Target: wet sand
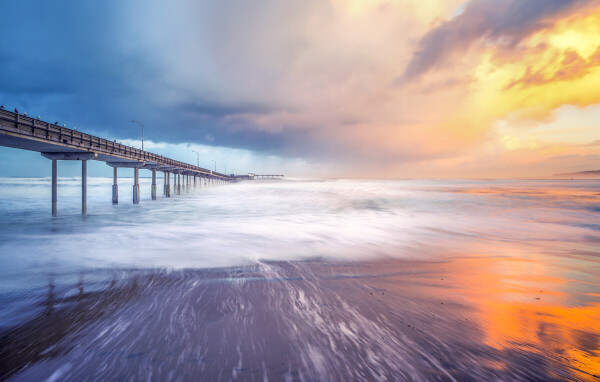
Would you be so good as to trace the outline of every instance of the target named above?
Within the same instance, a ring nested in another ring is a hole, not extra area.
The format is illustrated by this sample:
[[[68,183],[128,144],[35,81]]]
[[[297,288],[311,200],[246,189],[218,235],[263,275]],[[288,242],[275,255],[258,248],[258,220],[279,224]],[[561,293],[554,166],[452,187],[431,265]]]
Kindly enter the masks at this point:
[[[60,298],[50,276],[46,298],[27,319],[14,326],[3,328],[0,337],[0,376],[14,381],[151,380],[296,380],[315,381],[344,380],[600,380],[600,269],[597,254],[574,254],[570,256],[532,255],[525,258],[482,255],[434,261],[381,260],[364,263],[315,261],[259,263],[243,267],[177,271],[107,270],[83,272],[67,298]]]

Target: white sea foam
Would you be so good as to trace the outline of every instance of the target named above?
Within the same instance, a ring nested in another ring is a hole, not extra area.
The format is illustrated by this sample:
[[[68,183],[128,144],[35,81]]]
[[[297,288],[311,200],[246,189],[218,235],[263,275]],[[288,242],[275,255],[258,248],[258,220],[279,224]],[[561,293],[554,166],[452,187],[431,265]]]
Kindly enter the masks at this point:
[[[80,184],[77,178],[61,178],[59,189],[59,218],[49,217],[49,179],[0,179],[0,260],[4,272],[10,274],[19,269],[70,265],[76,267],[198,268],[228,266],[259,260],[299,260],[317,257],[329,257],[344,260],[363,260],[376,256],[421,258],[429,253],[425,248],[450,248],[454,251],[482,240],[523,242],[542,241],[582,242],[584,238],[595,235],[596,212],[588,207],[584,199],[547,200],[550,196],[522,193],[517,190],[534,190],[541,182],[355,181],[313,181],[249,182],[228,186],[203,188],[168,199],[160,196],[158,202],[149,199],[150,179],[141,179],[141,205],[131,205],[131,179],[120,180],[120,205],[111,206],[111,179],[89,178],[88,217],[79,216]],[[598,182],[555,182],[543,182],[544,187],[593,189]],[[489,190],[509,190],[505,194],[461,192],[475,188]],[[159,179],[159,194],[163,182]]]

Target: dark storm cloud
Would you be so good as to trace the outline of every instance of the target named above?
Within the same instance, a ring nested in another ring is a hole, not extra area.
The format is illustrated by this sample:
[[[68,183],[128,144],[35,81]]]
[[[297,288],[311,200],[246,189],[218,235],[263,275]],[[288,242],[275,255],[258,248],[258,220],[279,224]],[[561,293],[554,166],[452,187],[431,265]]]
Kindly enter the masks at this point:
[[[3,14],[13,16],[4,18],[1,29],[4,40],[0,47],[0,56],[3,60],[0,72],[0,95],[2,102],[33,114],[40,114],[48,119],[59,119],[65,123],[87,125],[96,129],[114,122],[120,111],[123,98],[132,93],[131,80],[147,71],[144,64],[139,62],[128,62],[128,58],[119,54],[113,47],[117,44],[110,9],[117,6],[117,2],[111,1],[96,4],[74,1],[56,2],[9,2],[3,6]]]
[[[276,146],[284,149],[287,144],[302,138],[286,135],[282,132],[269,132],[253,131],[251,126],[232,125],[228,121],[230,117],[242,114],[260,115],[274,112],[273,107],[258,103],[212,100],[210,94],[187,94],[185,90],[172,88],[164,80],[165,70],[144,53],[128,48],[139,43],[134,32],[136,20],[123,17],[121,2],[114,0],[101,2],[64,1],[60,2],[8,2],[3,5],[3,21],[0,27],[2,42],[0,46],[0,102],[10,108],[15,107],[32,115],[41,115],[44,120],[63,123],[110,138],[137,138],[137,129],[130,122],[133,118],[145,122],[149,139],[171,143],[190,142],[271,152]],[[176,101],[165,103],[162,95],[176,93]],[[160,41],[154,48],[160,54]]]
[[[591,4],[594,0],[471,0],[466,6],[463,13],[450,20],[446,21],[426,34],[421,40],[417,51],[408,65],[404,74],[405,79],[416,77],[434,68],[441,66],[449,56],[465,52],[476,42],[483,41],[506,47],[513,46],[532,33],[551,26],[553,17],[581,6]]]
[[[235,104],[225,103],[221,103],[213,101],[203,101],[197,102],[185,103],[181,105],[181,110],[198,116],[204,116],[218,118],[235,116],[245,114],[260,114],[273,112],[277,110],[270,106],[262,104],[257,104],[241,103]]]

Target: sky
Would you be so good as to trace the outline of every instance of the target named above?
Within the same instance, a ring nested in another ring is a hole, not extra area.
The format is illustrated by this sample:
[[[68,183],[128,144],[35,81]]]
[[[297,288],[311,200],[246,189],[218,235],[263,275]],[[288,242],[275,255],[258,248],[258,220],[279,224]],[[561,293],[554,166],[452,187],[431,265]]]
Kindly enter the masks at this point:
[[[229,172],[281,173],[292,176],[379,178],[434,177],[483,177],[488,178],[541,177],[553,174],[600,169],[600,3],[595,0],[257,0],[253,1],[153,0],[106,0],[101,2],[24,0],[16,1],[1,0],[4,17],[0,29],[0,103],[46,120],[140,147],[140,126],[129,122],[133,119],[143,122],[145,149],[194,164],[197,150],[201,166]],[[1,176],[48,176],[50,164],[38,154],[0,147]],[[111,175],[107,165],[97,164],[89,175]],[[77,173],[76,163],[60,164],[64,175]]]

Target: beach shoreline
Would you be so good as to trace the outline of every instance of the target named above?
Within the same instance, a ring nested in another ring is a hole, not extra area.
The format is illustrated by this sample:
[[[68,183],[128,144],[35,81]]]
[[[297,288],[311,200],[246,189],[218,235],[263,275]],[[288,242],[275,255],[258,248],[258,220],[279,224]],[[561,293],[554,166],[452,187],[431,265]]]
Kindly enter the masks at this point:
[[[199,377],[210,379],[241,379],[342,380],[350,378],[400,380],[413,378],[470,380],[509,379],[550,380],[571,379],[592,380],[597,373],[599,328],[597,319],[600,312],[600,299],[581,291],[565,296],[564,280],[557,280],[553,274],[528,273],[533,263],[538,268],[542,261],[483,255],[425,261],[387,259],[365,262],[343,262],[320,259],[296,262],[265,262],[248,266],[202,270],[121,270],[117,279],[105,280],[105,287],[87,289],[84,273],[79,284],[70,286],[80,291],[62,300],[54,297],[35,318],[2,331],[2,377],[24,380],[145,377],[151,376],[160,380]],[[594,278],[590,273],[591,279],[567,280],[584,285]],[[564,301],[586,301],[578,306]],[[556,268],[557,262],[544,259]],[[598,261],[589,262],[598,270]]]

